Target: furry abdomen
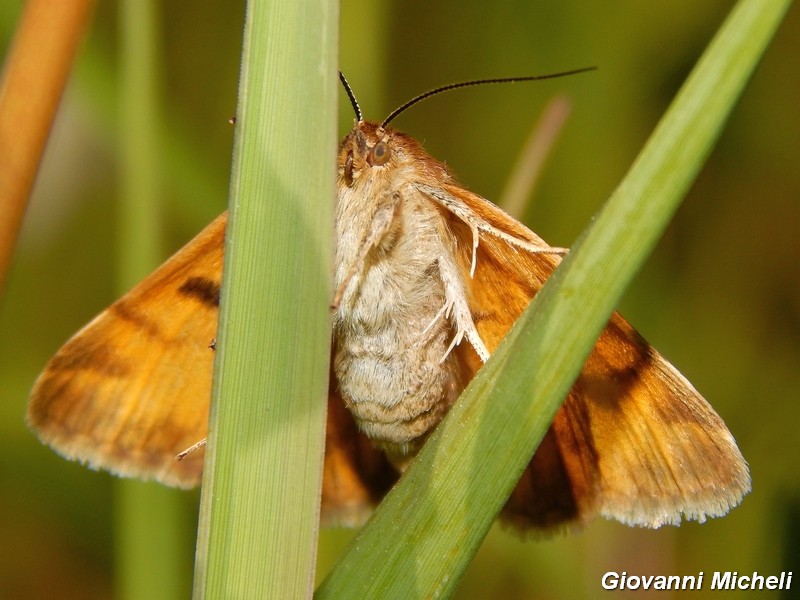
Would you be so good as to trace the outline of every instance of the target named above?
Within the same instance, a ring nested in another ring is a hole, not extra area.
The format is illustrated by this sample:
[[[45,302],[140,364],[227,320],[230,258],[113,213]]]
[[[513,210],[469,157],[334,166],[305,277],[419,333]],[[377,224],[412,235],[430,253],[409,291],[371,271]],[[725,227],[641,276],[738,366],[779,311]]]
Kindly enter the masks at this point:
[[[443,216],[425,198],[403,198],[396,208],[392,224],[376,246],[372,248],[346,288],[334,318],[335,344],[334,370],[341,396],[360,427],[369,437],[393,453],[406,453],[414,450],[425,434],[437,424],[458,396],[463,386],[456,362],[450,357],[443,360],[455,332],[447,315],[439,314],[446,301],[445,290],[440,271],[440,261],[453,261],[454,250],[448,247],[440,229],[444,227]],[[341,285],[347,275],[347,257],[357,253],[364,236],[352,235],[353,230],[368,230],[366,219],[359,228],[357,220],[346,220],[350,235],[340,235],[337,257],[336,285]],[[345,197],[337,222],[347,219],[347,202]]]

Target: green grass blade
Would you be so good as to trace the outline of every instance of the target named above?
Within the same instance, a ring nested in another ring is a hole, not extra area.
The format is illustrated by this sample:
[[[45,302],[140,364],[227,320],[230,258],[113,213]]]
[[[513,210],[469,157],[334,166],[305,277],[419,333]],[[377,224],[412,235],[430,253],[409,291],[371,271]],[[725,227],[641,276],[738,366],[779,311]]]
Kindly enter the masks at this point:
[[[720,30],[621,185],[566,260],[422,450],[417,459],[318,590],[317,598],[420,598],[449,597],[546,429],[625,287],[653,247],[710,150],[722,126],[789,5],[789,1],[740,0]]]
[[[328,376],[331,243],[336,137],[338,4],[329,0],[278,2],[251,0],[247,5],[230,195],[230,221],[227,234],[223,286],[209,436],[202,493],[194,598],[292,598],[309,596],[313,585]]]
[[[120,89],[121,134],[120,139],[120,196],[118,286],[120,293],[127,291],[156,267],[163,257],[160,246],[160,204],[163,197],[159,167],[158,45],[157,41],[158,17],[155,3],[151,0],[128,0],[121,5],[120,26],[122,41],[122,59]],[[115,484],[115,563],[118,598],[125,599],[173,600],[185,596],[189,583],[185,556],[190,550],[181,501],[180,492],[149,482],[117,480]]]

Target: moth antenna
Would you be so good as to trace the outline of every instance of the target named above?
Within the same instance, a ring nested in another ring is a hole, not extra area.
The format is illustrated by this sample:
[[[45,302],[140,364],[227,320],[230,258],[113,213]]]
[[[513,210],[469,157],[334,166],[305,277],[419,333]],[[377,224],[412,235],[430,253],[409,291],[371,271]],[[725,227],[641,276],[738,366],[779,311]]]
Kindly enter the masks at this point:
[[[469,87],[487,84],[509,83],[542,80],[563,77],[595,70],[598,68],[594,66],[550,74],[541,75],[473,80],[445,85],[416,96],[393,111],[381,124],[381,128],[385,127],[393,120],[407,109],[423,100],[446,91],[465,87]],[[348,93],[351,93],[348,87]]]
[[[358,122],[360,123],[363,122],[363,118],[362,113],[360,107],[350,86],[344,75],[340,69],[339,74],[339,78],[345,90],[350,101]]]

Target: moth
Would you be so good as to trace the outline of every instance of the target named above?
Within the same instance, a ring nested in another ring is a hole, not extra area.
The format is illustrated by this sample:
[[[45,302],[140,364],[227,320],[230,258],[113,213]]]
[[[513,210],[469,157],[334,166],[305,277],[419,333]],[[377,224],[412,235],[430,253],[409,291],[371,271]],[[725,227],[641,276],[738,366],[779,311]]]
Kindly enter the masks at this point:
[[[461,186],[442,163],[429,156],[418,142],[388,125],[399,113],[434,93],[493,80],[455,84],[418,96],[389,115],[381,124],[365,121],[348,83],[341,77],[356,114],[355,124],[338,149],[332,362],[321,507],[324,523],[361,524],[392,485],[561,260],[562,253],[492,203]],[[749,469],[723,421],[687,380],[615,312],[611,318],[500,516],[521,529],[544,532],[580,526],[599,515],[633,525],[652,527],[722,516],[750,490]],[[226,221],[224,213],[151,275],[78,332],[51,359],[33,387],[26,419],[42,440],[65,456],[120,475],[154,479],[171,486],[192,487],[202,480],[203,449],[175,456],[206,438],[213,356],[209,346],[216,334]]]

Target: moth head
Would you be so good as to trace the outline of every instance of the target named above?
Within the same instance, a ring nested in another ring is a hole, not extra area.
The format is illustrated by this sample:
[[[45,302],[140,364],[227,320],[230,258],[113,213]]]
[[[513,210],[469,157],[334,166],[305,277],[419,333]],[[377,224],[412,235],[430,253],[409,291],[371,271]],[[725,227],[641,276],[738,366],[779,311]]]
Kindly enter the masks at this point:
[[[392,147],[391,132],[380,128],[373,123],[362,121],[356,123],[353,129],[342,141],[339,154],[338,167],[339,180],[348,187],[352,187],[367,177],[387,171],[391,168],[392,156]],[[373,168],[378,170],[373,172]]]
[[[414,139],[394,129],[366,121],[359,121],[341,142],[338,159],[338,179],[340,184],[350,188],[359,187],[379,179],[386,179],[391,176],[404,175],[403,180],[429,178],[432,170],[436,171],[436,176],[450,178],[444,166],[427,154]]]

